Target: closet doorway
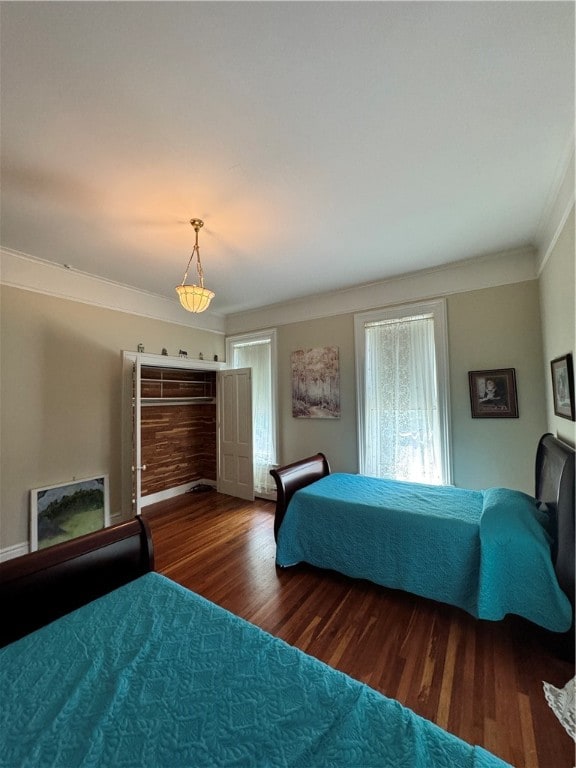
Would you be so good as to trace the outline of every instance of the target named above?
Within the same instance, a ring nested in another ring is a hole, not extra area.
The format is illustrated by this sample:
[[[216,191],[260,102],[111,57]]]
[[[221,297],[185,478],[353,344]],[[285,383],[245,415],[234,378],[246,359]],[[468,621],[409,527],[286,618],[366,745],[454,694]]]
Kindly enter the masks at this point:
[[[122,352],[123,385],[123,432],[122,505],[124,518],[139,514],[144,506],[187,492],[195,485],[215,485],[218,491],[249,500],[254,498],[253,489],[251,390],[251,369],[227,369],[222,363],[129,352]]]

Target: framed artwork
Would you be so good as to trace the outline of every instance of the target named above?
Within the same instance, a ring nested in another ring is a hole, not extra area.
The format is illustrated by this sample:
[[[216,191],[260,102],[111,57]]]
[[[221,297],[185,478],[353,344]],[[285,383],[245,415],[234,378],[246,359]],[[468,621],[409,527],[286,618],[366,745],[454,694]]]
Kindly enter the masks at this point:
[[[503,369],[472,371],[468,371],[472,418],[518,418],[517,394],[514,368]]]
[[[322,347],[293,351],[291,356],[292,390],[292,414],[294,418],[310,418],[331,419],[340,418],[339,347]]]
[[[31,490],[30,551],[42,549],[109,526],[110,522],[108,479],[107,474],[68,483]]]
[[[551,361],[552,386],[553,390],[554,413],[558,416],[575,421],[575,409],[574,386],[572,355],[567,354]]]

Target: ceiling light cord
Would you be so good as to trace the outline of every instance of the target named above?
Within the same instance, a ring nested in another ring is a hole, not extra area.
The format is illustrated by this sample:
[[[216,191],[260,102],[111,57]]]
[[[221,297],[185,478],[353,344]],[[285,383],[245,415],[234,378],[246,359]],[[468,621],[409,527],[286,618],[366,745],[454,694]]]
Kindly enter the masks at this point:
[[[197,257],[197,271],[200,282],[200,287],[204,288],[204,279],[200,256],[198,240],[198,234],[202,221],[198,225],[198,220],[192,220],[195,232],[195,243],[188,263],[185,272],[181,285],[185,285],[188,275],[189,269],[195,254]]]

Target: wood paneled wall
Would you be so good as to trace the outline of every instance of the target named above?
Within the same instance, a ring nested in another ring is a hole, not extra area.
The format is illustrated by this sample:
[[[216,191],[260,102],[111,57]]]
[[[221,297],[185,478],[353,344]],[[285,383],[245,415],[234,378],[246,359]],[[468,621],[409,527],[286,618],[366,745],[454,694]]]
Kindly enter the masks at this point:
[[[216,428],[216,403],[202,403],[198,404],[164,405],[144,406],[141,410],[141,459],[146,468],[142,473],[142,497],[201,479],[216,480],[217,467]]]

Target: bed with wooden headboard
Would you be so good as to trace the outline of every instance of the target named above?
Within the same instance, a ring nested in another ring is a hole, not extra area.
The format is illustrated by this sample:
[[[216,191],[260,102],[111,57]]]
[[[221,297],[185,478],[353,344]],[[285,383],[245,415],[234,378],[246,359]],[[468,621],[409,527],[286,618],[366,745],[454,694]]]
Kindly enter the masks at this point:
[[[10,560],[0,564],[0,607],[2,618],[0,625],[0,648],[153,570],[154,556],[150,530],[144,518],[137,517],[128,521]]]
[[[574,449],[547,433],[538,442],[535,460],[535,498],[505,488],[477,491],[394,482],[337,473],[332,475],[327,457],[322,452],[271,471],[277,486],[275,529],[278,566],[287,567],[302,562],[407,591],[462,607],[478,617],[496,620],[514,612],[554,632],[572,631],[565,625],[573,614],[575,557]],[[512,578],[510,568],[517,564],[517,594],[508,607],[507,597],[495,597],[503,582]],[[542,595],[533,594],[538,606],[524,605],[525,593],[543,585]],[[480,580],[479,592],[470,593],[470,579]],[[534,549],[518,552],[525,538]],[[440,509],[439,505],[453,500],[456,508]],[[545,615],[554,602],[556,615]],[[430,502],[422,490],[429,488],[432,495]],[[501,550],[503,562],[495,561]],[[478,505],[476,513],[469,512],[473,505]],[[490,506],[490,515],[482,505]]]
[[[435,768],[511,768],[494,754],[460,739],[380,693],[294,648],[153,570],[153,547],[144,518],[136,519],[0,564],[0,635],[1,765],[79,766],[283,766],[287,768],[345,766]]]

